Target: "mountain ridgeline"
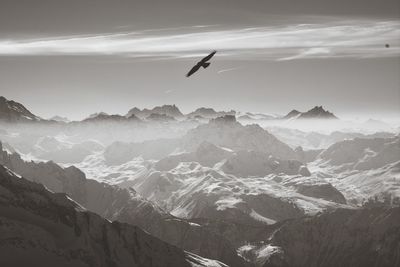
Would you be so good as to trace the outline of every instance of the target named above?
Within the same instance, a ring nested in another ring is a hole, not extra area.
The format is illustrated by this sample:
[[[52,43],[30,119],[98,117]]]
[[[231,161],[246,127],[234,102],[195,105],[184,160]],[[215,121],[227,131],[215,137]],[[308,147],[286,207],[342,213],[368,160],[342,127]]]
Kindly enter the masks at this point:
[[[300,112],[294,109],[285,116],[273,116],[261,113],[255,114],[248,112],[243,114],[234,110],[226,111],[216,111],[212,108],[201,107],[187,114],[183,114],[176,105],[163,105],[148,109],[147,108],[141,109],[135,107],[129,110],[125,115],[115,114],[108,114],[104,112],[95,113],[80,121],[84,123],[92,122],[105,122],[109,121],[120,122],[128,122],[151,121],[165,122],[191,120],[208,120],[227,115],[237,116],[239,120],[247,121],[278,120],[283,120],[296,118],[301,119],[338,119],[334,114],[326,110],[321,106],[316,106],[306,112]],[[35,115],[20,103],[7,99],[1,95],[0,100],[0,122],[17,123],[15,122],[26,123],[35,122],[72,123],[67,117],[54,116],[47,120]]]

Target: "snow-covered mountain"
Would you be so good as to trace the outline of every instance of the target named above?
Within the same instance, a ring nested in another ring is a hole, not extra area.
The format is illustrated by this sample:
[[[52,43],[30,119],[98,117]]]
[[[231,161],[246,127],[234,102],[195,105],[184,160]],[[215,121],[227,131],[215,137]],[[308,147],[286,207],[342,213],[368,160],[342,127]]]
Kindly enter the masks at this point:
[[[32,122],[41,121],[42,119],[32,113],[21,104],[17,102],[11,100],[7,100],[4,96],[0,96],[0,121],[13,123],[16,122]]]
[[[242,223],[255,223],[259,221],[266,223],[317,212],[347,204],[360,205],[369,198],[376,196],[381,198],[388,194],[394,199],[400,195],[400,186],[397,173],[399,157],[398,138],[372,138],[347,140],[336,144],[325,150],[319,150],[314,153],[297,149],[292,153],[303,161],[274,156],[262,151],[262,146],[253,144],[261,143],[257,137],[250,147],[235,131],[245,131],[250,126],[241,126],[231,117],[209,122],[196,128],[180,139],[150,141],[139,144],[115,144],[109,147],[107,155],[102,161],[101,156],[90,158],[94,162],[77,165],[93,177],[124,187],[132,186],[145,197],[161,206],[178,217],[191,218],[200,217],[216,219],[230,219]],[[106,163],[115,159],[122,155],[126,155],[110,166]],[[272,210],[277,207],[281,207],[277,214]],[[251,134],[242,134],[251,140]],[[265,138],[265,133],[258,136]],[[304,162],[310,162],[307,167]]]
[[[199,217],[217,219],[228,219],[241,223],[251,224],[258,223],[271,223],[279,220],[318,212],[328,208],[340,206],[346,202],[341,194],[328,183],[320,179],[306,179],[311,175],[306,166],[299,161],[274,158],[265,153],[258,151],[233,150],[217,146],[209,142],[202,142],[195,151],[173,154],[164,153],[164,155],[144,153],[142,151],[152,152],[152,147],[157,147],[158,142],[153,141],[128,147],[131,159],[119,165],[108,165],[106,158],[101,159],[101,155],[89,159],[93,163],[87,162],[77,165],[92,177],[123,187],[132,186],[145,197],[161,206],[178,217],[191,218]],[[112,146],[116,156],[128,146],[122,143],[118,148],[116,144]],[[179,142],[170,140],[172,146],[168,149],[170,153]],[[155,158],[162,157],[153,164]],[[163,145],[169,144],[164,139]]]
[[[339,190],[340,190],[349,202],[360,205],[371,199],[377,199],[384,200],[389,198],[389,202],[393,202],[400,203],[400,136],[390,138],[379,138],[367,139],[357,138],[336,143],[324,151],[318,156],[317,160],[309,165],[312,175],[319,177],[323,177]]]
[[[314,214],[328,208],[339,207],[344,205],[333,202],[327,192],[319,195],[309,193],[304,190],[305,194],[300,193],[300,184],[307,185],[301,181],[294,185],[289,183],[284,184],[286,175],[277,175],[250,177],[237,176],[225,173],[221,169],[204,167],[194,162],[181,163],[176,167],[168,171],[151,171],[148,176],[142,178],[135,186],[136,190],[148,199],[160,205],[179,218],[204,218],[226,220],[247,224],[269,224],[283,219],[297,217],[307,214]],[[312,183],[310,186],[316,193],[322,184]],[[335,194],[340,195],[337,189]]]
[[[111,222],[94,213],[89,212],[66,195],[49,191],[43,185],[29,181],[18,176],[0,164],[0,228],[1,238],[0,253],[1,257],[0,262],[5,266],[117,266],[135,266],[139,267],[164,266],[174,267],[179,266],[227,266],[219,262],[202,258],[196,255],[181,250],[150,235],[138,227],[115,221]]]

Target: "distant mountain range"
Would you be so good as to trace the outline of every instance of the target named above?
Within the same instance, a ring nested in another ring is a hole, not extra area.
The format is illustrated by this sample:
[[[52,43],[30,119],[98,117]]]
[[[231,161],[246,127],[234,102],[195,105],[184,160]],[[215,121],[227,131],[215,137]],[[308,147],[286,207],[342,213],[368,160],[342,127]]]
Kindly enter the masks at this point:
[[[153,114],[166,115],[173,118],[178,119],[183,118],[184,116],[178,108],[174,105],[165,105],[161,106],[157,106],[152,109],[146,109],[140,110],[139,108],[135,107],[128,111],[128,113],[124,116],[129,117],[133,115],[134,115],[141,119],[145,119]]]
[[[326,110],[321,106],[315,106],[315,107],[305,112],[301,112],[297,110],[293,110],[283,117],[283,119],[338,119],[334,114]]]
[[[321,106],[317,106],[305,112],[294,110],[290,111],[287,115],[280,117],[275,115],[271,115],[259,113],[252,113],[248,112],[244,113],[232,110],[228,111],[216,111],[212,108],[201,107],[185,115],[182,113],[176,105],[164,105],[158,106],[151,109],[146,108],[142,109],[135,107],[129,110],[126,115],[112,114],[111,115],[104,112],[95,113],[84,119],[80,122],[121,121],[153,121],[164,122],[188,120],[208,120],[227,115],[231,115],[236,116],[239,121],[257,121],[261,120],[292,119],[338,119],[334,114],[326,110]],[[21,104],[12,100],[8,100],[4,97],[0,97],[0,121],[11,122],[58,122],[69,123],[68,118],[55,116],[48,120],[43,119],[31,112]]]
[[[62,117],[57,115],[52,117],[48,120],[51,120],[59,122],[63,122],[67,123],[71,121],[66,117]]]
[[[83,122],[92,122],[111,121],[119,122],[126,121],[141,121],[140,119],[133,114],[127,117],[128,116],[124,116],[116,114],[110,115],[106,113],[102,112],[98,113],[96,113],[91,115],[87,118],[82,121]]]
[[[236,115],[236,111],[232,110],[230,111],[215,111],[214,109],[210,108],[201,107],[190,113],[186,115],[189,118],[202,118],[211,119],[226,115]]]

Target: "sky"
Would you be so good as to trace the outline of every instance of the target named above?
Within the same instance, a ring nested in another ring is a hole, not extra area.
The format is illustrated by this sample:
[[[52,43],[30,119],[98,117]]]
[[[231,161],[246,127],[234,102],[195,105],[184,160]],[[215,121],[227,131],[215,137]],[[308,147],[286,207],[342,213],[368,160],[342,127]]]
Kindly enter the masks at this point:
[[[50,0],[29,1],[13,0],[2,0],[0,11],[0,95],[22,103],[34,113],[45,118],[55,115],[67,116],[71,119],[81,119],[97,111],[124,114],[132,107],[146,108],[164,104],[176,104],[185,114],[201,106],[224,110],[231,110],[285,114],[292,109],[307,110],[316,105],[321,105],[343,118],[359,117],[385,119],[400,117],[400,5],[398,0],[335,0],[301,0],[295,2],[287,0],[271,1],[248,0],[244,1],[227,0],[113,1],[72,0],[68,1]],[[218,50],[209,67],[188,78],[184,76],[196,62],[213,50]]]

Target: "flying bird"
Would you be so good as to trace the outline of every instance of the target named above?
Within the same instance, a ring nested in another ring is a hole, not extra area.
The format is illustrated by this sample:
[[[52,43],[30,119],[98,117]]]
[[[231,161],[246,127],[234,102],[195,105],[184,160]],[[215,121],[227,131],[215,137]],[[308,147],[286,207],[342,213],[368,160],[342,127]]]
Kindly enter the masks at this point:
[[[389,44],[385,44],[385,47],[388,48],[391,46]]]
[[[217,51],[213,51],[213,52],[209,54],[209,55],[205,57],[200,61],[193,67],[192,68],[186,75],[187,78],[199,70],[201,67],[206,68],[210,65],[210,63],[206,61],[208,61],[214,56]]]

